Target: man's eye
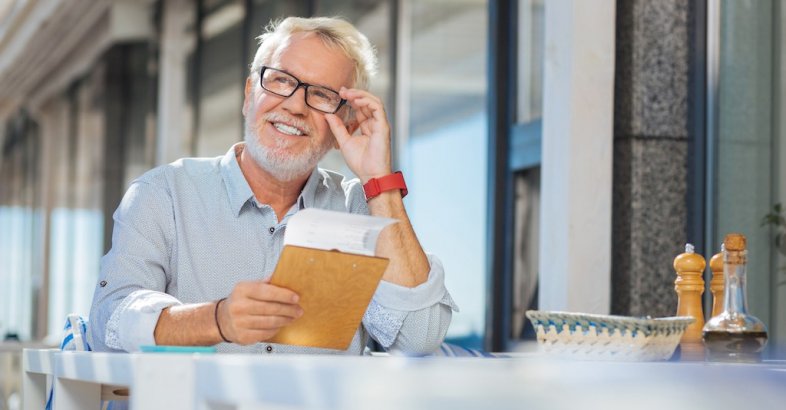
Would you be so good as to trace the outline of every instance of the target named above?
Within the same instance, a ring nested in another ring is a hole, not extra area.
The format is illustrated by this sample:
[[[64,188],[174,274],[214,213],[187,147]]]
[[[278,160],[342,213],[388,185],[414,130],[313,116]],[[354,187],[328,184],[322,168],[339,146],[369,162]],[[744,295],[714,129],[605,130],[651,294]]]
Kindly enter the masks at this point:
[[[325,92],[320,91],[316,91],[312,93],[314,97],[316,97],[322,99],[328,99],[328,97]]]
[[[335,99],[335,97],[334,93],[328,91],[317,88],[313,90],[312,95],[317,98],[328,101],[331,101]]]

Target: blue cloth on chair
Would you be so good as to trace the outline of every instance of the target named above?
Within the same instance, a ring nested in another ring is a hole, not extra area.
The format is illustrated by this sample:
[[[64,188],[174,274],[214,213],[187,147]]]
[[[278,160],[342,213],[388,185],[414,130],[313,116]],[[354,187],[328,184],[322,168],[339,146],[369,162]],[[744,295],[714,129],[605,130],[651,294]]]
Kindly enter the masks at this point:
[[[468,348],[449,343],[442,343],[439,350],[433,353],[431,356],[458,357],[490,357],[488,358],[499,357],[495,354],[476,349]]]
[[[60,351],[92,351],[87,340],[87,320],[76,314],[69,314],[64,325],[64,335],[60,347]],[[46,410],[51,410],[53,397],[54,383],[50,382],[51,386],[47,397]]]
[[[61,351],[90,351],[92,350],[87,340],[87,321],[79,315],[73,314],[68,315],[64,329],[65,334],[60,346]]]

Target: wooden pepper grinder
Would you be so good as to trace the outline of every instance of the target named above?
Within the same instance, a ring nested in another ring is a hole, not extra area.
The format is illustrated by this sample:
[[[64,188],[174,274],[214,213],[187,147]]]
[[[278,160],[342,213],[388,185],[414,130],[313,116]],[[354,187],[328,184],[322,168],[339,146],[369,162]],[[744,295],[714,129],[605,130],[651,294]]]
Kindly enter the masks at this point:
[[[673,266],[677,273],[677,277],[675,281],[675,290],[678,296],[677,316],[691,316],[696,320],[688,326],[680,341],[681,355],[681,360],[703,360],[704,354],[702,340],[702,329],[704,325],[704,318],[702,306],[702,296],[705,286],[703,275],[706,265],[705,259],[700,255],[695,253],[693,245],[686,244],[685,253],[679,255],[674,259]]]
[[[712,310],[710,318],[715,317],[723,311],[724,307],[724,289],[725,291],[724,282],[725,280],[723,268],[723,254],[724,246],[721,244],[721,252],[714,255],[710,261],[710,266],[712,273],[712,278],[710,284],[710,289],[713,296]]]

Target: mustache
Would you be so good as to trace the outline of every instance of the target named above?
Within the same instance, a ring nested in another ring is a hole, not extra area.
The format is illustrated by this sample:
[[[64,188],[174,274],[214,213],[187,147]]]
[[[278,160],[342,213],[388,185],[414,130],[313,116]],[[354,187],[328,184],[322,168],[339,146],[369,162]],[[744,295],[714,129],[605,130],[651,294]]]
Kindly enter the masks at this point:
[[[311,130],[309,126],[303,121],[299,119],[283,114],[275,112],[269,112],[261,116],[257,121],[257,125],[260,126],[262,122],[278,122],[287,124],[297,128],[301,130],[306,134],[311,134]]]

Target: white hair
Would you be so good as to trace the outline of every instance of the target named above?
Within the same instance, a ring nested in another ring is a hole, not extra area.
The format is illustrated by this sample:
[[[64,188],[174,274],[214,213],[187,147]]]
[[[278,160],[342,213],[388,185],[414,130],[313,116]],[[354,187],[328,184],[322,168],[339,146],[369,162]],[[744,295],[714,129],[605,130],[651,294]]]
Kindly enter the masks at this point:
[[[269,64],[277,50],[295,33],[315,33],[326,45],[338,48],[354,63],[355,67],[353,79],[355,88],[368,89],[370,78],[376,73],[377,65],[376,52],[366,36],[361,33],[350,23],[338,17],[317,17],[311,18],[289,17],[283,20],[273,21],[265,28],[265,33],[257,37],[259,44],[251,68],[251,75],[258,75],[260,70],[263,65]]]

